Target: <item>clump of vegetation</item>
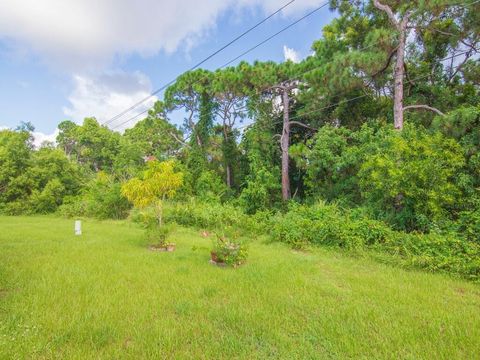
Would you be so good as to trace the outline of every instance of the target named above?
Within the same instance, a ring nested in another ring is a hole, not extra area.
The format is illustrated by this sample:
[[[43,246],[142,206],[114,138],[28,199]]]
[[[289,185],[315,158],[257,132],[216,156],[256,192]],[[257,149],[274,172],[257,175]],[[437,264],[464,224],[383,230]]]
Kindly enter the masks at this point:
[[[91,179],[79,195],[65,198],[63,204],[59,207],[57,211],[60,215],[71,218],[80,216],[101,219],[123,219],[127,217],[132,206],[126,198],[121,194],[121,185],[113,176],[103,172],[98,172],[95,178]]]
[[[143,172],[141,177],[132,179],[125,183],[122,187],[122,194],[138,208],[143,209],[151,206],[154,210],[157,223],[153,224],[149,223],[148,239],[154,238],[158,240],[159,247],[163,247],[171,245],[166,243],[167,237],[171,230],[171,226],[165,226],[162,221],[163,209],[163,203],[165,199],[173,197],[181,186],[183,181],[183,173],[175,170],[175,161],[168,161],[162,162],[154,161],[150,161],[147,166],[147,170]]]
[[[460,238],[454,234],[433,233],[428,234],[416,233],[407,233],[393,230],[381,221],[374,220],[343,210],[337,206],[320,202],[312,206],[293,206],[287,213],[278,215],[274,218],[271,236],[273,240],[285,242],[295,248],[302,248],[311,245],[333,246],[350,250],[363,250],[370,249],[391,255],[393,263],[435,271],[448,272],[474,280],[480,280],[480,247],[478,243]]]
[[[239,240],[237,235],[233,235],[229,236],[217,234],[216,232],[213,247],[211,251],[211,259],[212,263],[219,265],[226,265],[236,267],[242,264],[246,261],[248,254],[247,247],[245,243]]]
[[[175,229],[175,224],[163,224],[160,226],[150,226],[146,231],[146,239],[152,250],[162,250],[173,251],[175,248],[175,243],[169,241],[169,237]]]
[[[192,198],[190,200],[182,202],[169,202],[165,203],[164,216],[165,223],[174,222],[180,225],[195,227],[199,229],[206,229],[220,231],[227,227],[232,228],[243,235],[254,236],[260,235],[264,233],[271,215],[271,212],[266,211],[262,212],[258,212],[254,215],[246,215],[240,208],[230,204],[221,204],[217,202],[201,202]]]
[[[335,246],[347,249],[359,249],[371,245],[384,243],[393,231],[387,225],[381,222],[362,217],[356,219],[345,214],[343,210],[336,205],[329,205],[324,202],[319,202],[311,206],[293,205],[287,213],[277,215],[272,221],[271,235],[273,239],[287,243],[295,248],[302,248],[308,245],[322,245]]]

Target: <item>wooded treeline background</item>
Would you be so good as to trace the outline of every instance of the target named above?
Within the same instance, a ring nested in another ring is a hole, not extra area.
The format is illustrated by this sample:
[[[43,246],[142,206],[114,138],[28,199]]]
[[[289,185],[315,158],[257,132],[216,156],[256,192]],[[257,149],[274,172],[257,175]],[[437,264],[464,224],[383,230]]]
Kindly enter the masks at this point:
[[[81,126],[69,121],[60,122],[57,144],[44,144],[38,149],[33,148],[32,125],[24,122],[17,129],[0,131],[0,213],[12,214],[61,212],[73,216],[83,215],[104,218],[125,218],[131,206],[120,192],[121,184],[141,173],[146,161],[176,159],[178,170],[184,173],[185,182],[176,199],[180,202],[192,197],[202,203],[229,203],[247,214],[284,212],[296,202],[307,206],[322,200],[365,218],[383,221],[396,231],[451,233],[463,241],[480,243],[480,66],[478,58],[480,17],[479,2],[425,1],[352,1],[331,1],[329,6],[340,14],[323,30],[323,37],[312,44],[313,54],[299,63],[257,62],[253,64],[245,63],[215,71],[200,69],[182,74],[144,118],[122,134],[115,131],[120,119],[103,127],[95,118],[87,118]],[[169,119],[174,110],[186,114],[182,127],[173,125]]]

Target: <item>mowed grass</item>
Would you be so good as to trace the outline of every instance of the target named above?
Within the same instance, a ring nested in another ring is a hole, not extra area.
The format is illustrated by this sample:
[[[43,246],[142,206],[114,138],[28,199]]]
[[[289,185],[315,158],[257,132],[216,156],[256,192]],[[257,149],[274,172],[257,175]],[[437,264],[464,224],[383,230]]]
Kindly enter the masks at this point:
[[[361,258],[356,259],[327,249],[317,249],[307,253],[295,252],[280,244],[266,244],[252,240],[248,263],[237,269],[218,268],[208,263],[211,240],[202,238],[197,231],[179,228],[173,237],[177,245],[176,253],[154,253],[147,250],[140,228],[127,222],[98,222],[90,220],[83,221],[84,233],[80,238],[73,235],[73,221],[44,217],[0,217],[0,359],[231,359],[297,359],[351,358],[380,359],[480,359],[480,286],[440,275],[406,271]]]

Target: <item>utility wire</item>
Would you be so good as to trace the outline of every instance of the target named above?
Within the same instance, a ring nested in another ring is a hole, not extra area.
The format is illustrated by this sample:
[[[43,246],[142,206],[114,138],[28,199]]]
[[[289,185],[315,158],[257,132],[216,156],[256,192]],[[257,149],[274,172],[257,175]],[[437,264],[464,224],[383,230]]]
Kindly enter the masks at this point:
[[[286,27],[285,27],[256,45],[229,61],[220,67],[220,69],[227,67],[229,65],[242,57],[247,54],[264,44],[280,34],[294,26],[308,17],[312,15],[330,3],[327,2],[308,13],[304,16],[300,18]]]
[[[294,116],[289,118],[290,121],[296,119],[301,118],[309,114],[318,112],[329,108],[337,106],[342,104],[351,102],[371,95],[370,93],[362,95],[347,99],[319,108],[303,113]],[[438,60],[441,62],[446,61],[451,59],[468,53],[468,51],[465,51],[460,53]],[[414,78],[409,81],[413,82],[430,76],[432,74],[427,74]],[[251,126],[253,124],[249,124],[239,127],[237,127],[236,130],[240,130],[247,127]],[[277,125],[283,123],[283,120],[274,122],[270,125]],[[267,115],[265,112],[262,114]],[[297,109],[300,110],[302,109]]]
[[[339,102],[320,108],[309,111],[295,116],[290,118],[290,120],[301,118],[309,114],[318,112],[339,105],[360,99],[371,95],[369,94],[365,94],[352,98],[343,100]],[[140,113],[128,119],[122,123],[112,128],[114,130],[119,127],[131,121],[148,112],[149,110],[148,108]],[[465,54],[469,51],[465,51],[439,60],[440,61],[446,61]],[[420,80],[426,77],[431,76],[428,74],[416,78],[409,81],[415,81]],[[295,76],[297,77],[306,73],[314,70],[319,67],[315,67],[304,72]],[[235,128],[239,130],[252,125],[249,124],[244,126]],[[359,50],[365,50],[373,45],[368,45],[370,46],[365,47]]]
[[[322,8],[328,5],[328,1],[318,7],[292,23],[285,27],[275,33],[249,49],[220,67],[219,70],[227,66],[233,62],[264,44],[300,22],[304,20],[318,11]],[[113,127],[110,129],[114,130],[122,126],[144,114],[148,112],[148,109],[147,109],[133,116]],[[159,92],[163,90],[170,85],[175,82],[176,78],[170,82],[154,93],[154,95]],[[142,102],[139,102],[140,105]],[[149,99],[151,97],[145,99]]]
[[[318,11],[322,8],[329,4],[326,2],[299,19],[259,43],[223,65],[219,69],[225,68],[226,67],[235,61],[254,50],[272,39]],[[349,99],[343,100],[338,103],[329,105],[329,106],[311,111],[289,118],[292,119],[300,118],[311,113],[316,112],[345,103],[350,102],[370,95],[366,94]],[[135,119],[148,112],[149,108],[132,117],[112,128],[113,130]],[[295,79],[307,73],[308,73],[313,71],[324,65],[321,65],[294,75],[285,81],[287,81]],[[440,60],[440,61],[444,61],[466,54],[468,51],[460,53]],[[371,44],[369,45],[353,51],[363,51],[374,46],[376,44]],[[469,6],[478,3],[480,0],[477,0],[464,6]],[[429,75],[411,80],[411,81],[415,81],[430,76]],[[236,128],[239,129],[252,125],[250,124],[245,126]],[[174,80],[166,86],[168,86],[176,80]],[[283,6],[287,7],[290,3]],[[202,64],[202,61],[198,66]],[[270,17],[274,15],[273,13]]]
[[[112,127],[112,131],[119,127],[127,123],[136,119],[150,110],[146,109],[141,112],[129,118],[125,121],[121,123],[116,126]],[[323,64],[318,66],[317,66],[300,73],[296,74],[289,78],[284,81],[287,81],[293,80],[305,74],[313,71],[323,66]],[[359,49],[355,49],[355,51],[363,51],[374,46],[377,44],[373,44],[369,45]],[[231,63],[239,58],[238,56],[237,58],[231,61],[219,68],[220,69],[221,69],[227,66]],[[253,50],[259,46],[261,45],[259,45],[252,48],[248,51],[243,54],[245,54]],[[315,12],[321,8],[318,8],[312,12],[312,14]]]
[[[265,18],[239,35],[223,46],[186,71],[190,71],[194,70],[216,55],[230,46],[264,23],[277,14],[297,0],[292,0],[287,3]],[[111,118],[101,125],[106,125],[114,121],[140,105],[154,96],[172,84],[177,80],[178,76],[177,77],[153,92],[148,96],[139,101],[123,111]]]
[[[290,120],[291,120],[304,117],[304,116],[309,114],[314,113],[339,105],[363,98],[371,95],[369,94],[365,94],[352,98],[343,100],[339,102],[320,108],[316,109],[303,113],[300,114],[290,118]],[[446,61],[465,54],[469,51],[465,51],[442,59],[438,61]],[[426,74],[410,80],[412,82],[431,76],[431,74]],[[394,78],[396,77],[395,75]]]

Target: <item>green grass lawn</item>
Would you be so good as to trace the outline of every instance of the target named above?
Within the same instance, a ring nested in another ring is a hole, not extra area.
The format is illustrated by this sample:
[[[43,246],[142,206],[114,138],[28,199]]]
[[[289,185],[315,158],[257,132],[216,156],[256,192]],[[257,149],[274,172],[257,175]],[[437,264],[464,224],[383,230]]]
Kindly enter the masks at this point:
[[[84,221],[84,236],[73,236],[73,221],[46,217],[0,217],[0,359],[51,359],[140,359],[144,358],[253,359],[339,358],[392,359],[480,359],[480,286],[445,276],[403,270],[376,263],[372,260],[350,257],[325,248],[306,253],[295,252],[280,244],[251,243],[248,263],[237,269],[218,268],[208,263],[211,240],[202,238],[197,231],[179,228],[172,239],[178,244],[176,253],[154,253],[147,250],[140,228],[127,222],[108,222]]]

